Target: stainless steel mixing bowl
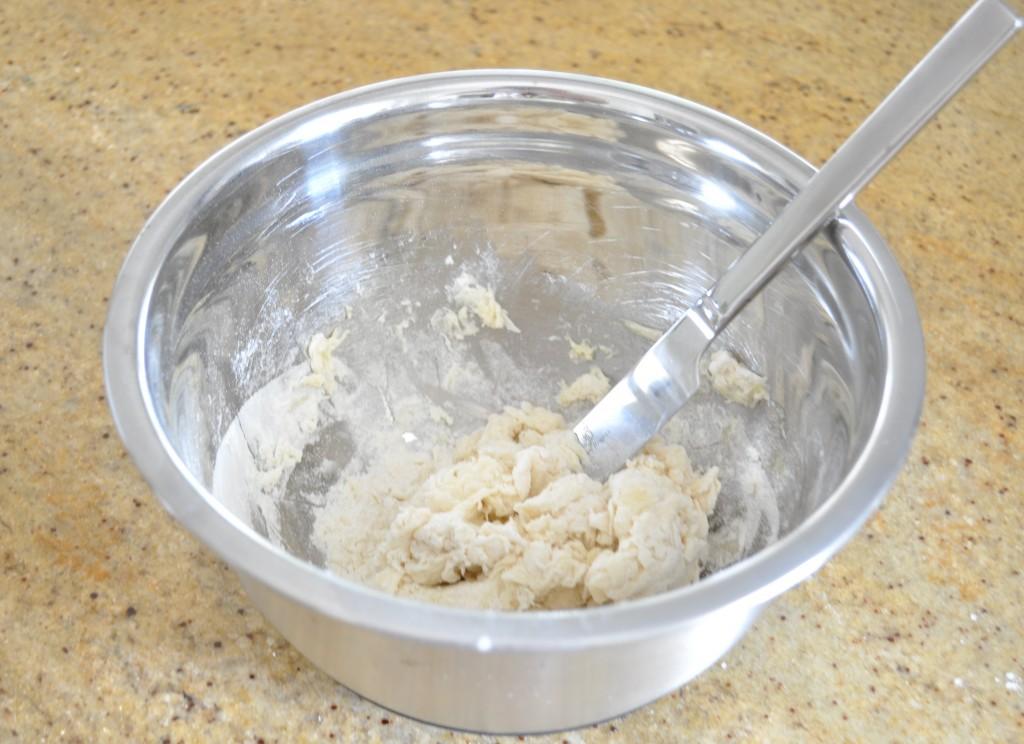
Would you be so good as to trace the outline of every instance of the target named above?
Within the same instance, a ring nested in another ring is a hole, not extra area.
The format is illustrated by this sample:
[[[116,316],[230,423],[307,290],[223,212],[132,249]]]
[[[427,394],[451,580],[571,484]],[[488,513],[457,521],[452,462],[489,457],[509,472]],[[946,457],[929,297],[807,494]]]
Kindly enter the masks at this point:
[[[531,384],[571,374],[560,333],[612,345],[620,352],[603,363],[610,375],[622,374],[647,342],[623,329],[622,319],[662,329],[755,238],[813,170],[780,144],[728,117],[685,100],[626,84],[580,76],[530,71],[486,71],[433,75],[378,84],[317,102],[269,123],[217,153],[183,182],[152,215],[125,261],[111,301],[103,348],[109,399],[123,441],[160,501],[182,524],[234,567],[259,610],[309,659],[359,694],[409,716],[453,727],[491,732],[539,732],[587,724],[641,706],[699,674],[737,641],[771,599],[809,575],[842,546],[878,506],[906,454],[923,400],[924,354],[919,320],[905,280],[883,241],[856,207],[850,206],[744,312],[723,342],[768,376],[773,405],[761,416],[743,413],[742,426],[757,430],[778,513],[763,515],[742,557],[687,588],[599,609],[514,614],[443,608],[388,596],[331,574],[310,537],[310,506],[282,500],[270,525],[260,509],[218,501],[212,483],[218,447],[245,400],[300,358],[300,341],[331,326],[353,304],[372,317],[409,297],[435,303],[452,271],[468,261],[486,274],[523,333],[498,344]],[[722,402],[706,394],[686,409],[688,445],[699,465],[722,464],[724,488],[712,533],[749,507],[730,472],[750,456],[720,423]],[[353,364],[402,356],[372,322],[360,321],[347,352]],[[525,387],[508,381],[492,386],[493,404],[517,398]],[[460,426],[470,426],[479,411],[454,399]]]

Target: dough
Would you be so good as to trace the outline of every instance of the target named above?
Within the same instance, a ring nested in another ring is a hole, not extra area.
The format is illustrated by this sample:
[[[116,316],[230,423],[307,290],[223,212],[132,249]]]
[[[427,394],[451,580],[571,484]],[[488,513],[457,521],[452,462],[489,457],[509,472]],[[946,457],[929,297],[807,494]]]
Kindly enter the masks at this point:
[[[520,332],[505,310],[496,300],[493,288],[483,286],[471,275],[464,271],[447,288],[447,295],[456,308],[445,307],[440,308],[431,315],[431,325],[451,346],[451,340],[462,340],[479,332],[480,324],[488,328],[510,331],[516,333]]]
[[[568,385],[563,381],[558,397],[559,406],[568,407],[579,402],[587,402],[596,403],[607,394],[611,387],[610,381],[599,368],[595,366]]]
[[[431,474],[404,503],[389,528],[384,547],[386,564],[375,583],[396,593],[483,608],[503,609],[562,608],[601,604],[649,595],[690,583],[698,577],[707,545],[708,515],[713,509],[720,488],[716,468],[700,474],[694,471],[683,448],[657,439],[603,485],[580,472],[582,451],[560,414],[525,404],[491,416],[484,428],[463,439],[457,446],[454,463]]]
[[[569,344],[569,358],[575,361],[593,361],[596,349],[584,339],[579,342],[574,341],[571,337],[567,336],[566,338]]]
[[[314,519],[311,537],[326,566],[344,577],[406,597],[453,606],[506,610],[549,609],[597,605],[651,595],[690,583],[709,565],[722,565],[709,543],[708,519],[721,491],[717,468],[695,471],[683,447],[658,438],[603,484],[583,474],[581,449],[561,414],[525,403],[488,416],[483,427],[455,442],[467,410],[459,402],[475,401],[474,421],[499,405],[487,380],[497,373],[506,383],[523,378],[517,369],[491,356],[488,373],[454,341],[488,327],[519,332],[490,289],[464,271],[447,289],[448,304],[432,316],[433,331],[413,325],[382,326],[393,333],[410,356],[427,348],[445,363],[436,370],[443,407],[422,392],[400,365],[390,371],[386,359],[347,348],[348,329],[314,335],[306,347],[306,360],[269,383],[244,406],[217,454],[214,492],[232,511],[287,549],[297,517]],[[712,356],[710,376],[732,381],[724,388],[751,401],[764,394],[763,380],[729,356]],[[598,401],[612,386],[596,365],[568,385],[563,381],[557,402],[563,406]],[[293,477],[302,462],[324,447],[337,462],[304,463],[302,477]],[[534,393],[529,381],[512,400]],[[444,332],[447,345],[437,345],[437,330]],[[331,425],[334,439],[319,440]]]
[[[321,388],[329,394],[333,392],[337,384],[337,372],[334,364],[333,355],[336,349],[343,343],[349,332],[337,328],[328,336],[318,333],[312,337],[307,347],[307,355],[309,360],[310,374],[303,379],[303,383],[311,387]]]
[[[485,327],[496,329],[506,329],[518,334],[519,330],[514,324],[505,310],[497,301],[492,288],[483,286],[472,276],[466,272],[462,272],[453,283],[449,289],[450,299],[459,306],[459,316],[464,316],[471,311]]]
[[[629,331],[642,338],[652,341],[657,341],[663,335],[663,331],[652,328],[630,320],[626,320],[622,323]]]
[[[457,311],[447,308],[439,308],[431,317],[431,325],[445,340],[450,345],[451,340],[462,340],[479,332],[480,329],[471,316],[468,308],[462,307]]]
[[[729,351],[719,350],[711,355],[708,365],[708,372],[713,389],[720,395],[728,400],[749,407],[753,407],[768,398],[765,378],[755,373],[740,363]]]

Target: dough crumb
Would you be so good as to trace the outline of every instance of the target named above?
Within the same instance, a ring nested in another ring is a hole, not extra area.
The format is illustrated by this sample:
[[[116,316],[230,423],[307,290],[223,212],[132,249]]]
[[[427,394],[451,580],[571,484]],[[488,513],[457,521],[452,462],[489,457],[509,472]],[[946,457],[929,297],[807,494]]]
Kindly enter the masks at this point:
[[[467,308],[463,307],[456,312],[449,308],[439,308],[431,317],[431,325],[444,339],[449,346],[451,339],[462,340],[469,336],[475,335],[480,329],[471,317]]]
[[[450,299],[459,306],[460,320],[464,310],[473,312],[482,324],[486,327],[494,329],[505,329],[516,333],[520,332],[505,310],[497,301],[494,294],[493,288],[483,286],[467,272],[463,271],[456,279],[450,288]]]
[[[757,374],[742,364],[728,351],[718,350],[711,355],[708,365],[708,372],[713,389],[725,399],[749,407],[753,407],[768,398],[765,378]]]
[[[656,341],[662,336],[663,332],[630,320],[623,321],[623,324],[628,330],[636,335],[651,341]]]
[[[470,607],[518,610],[596,605],[644,596],[685,585],[698,578],[707,547],[708,517],[721,490],[716,468],[700,474],[693,469],[684,448],[656,439],[603,485],[582,473],[582,450],[560,414],[526,404],[491,416],[484,427],[458,444],[454,463],[431,474],[402,505],[390,525],[385,545],[386,563],[375,583],[399,594]]]
[[[430,404],[428,411],[429,415],[432,420],[438,423],[442,423],[448,426],[450,426],[455,422],[449,413],[439,406],[435,404]]]
[[[566,336],[569,346],[569,358],[575,361],[593,361],[596,349],[584,339],[579,342],[574,341],[571,336]]]
[[[568,385],[563,381],[557,399],[560,406],[568,407],[576,403],[585,401],[596,403],[607,394],[611,387],[610,379],[595,365],[586,373],[582,375]]]
[[[311,372],[301,381],[307,386],[321,388],[329,394],[334,392],[337,386],[337,375],[339,367],[333,363],[333,352],[342,344],[349,334],[347,330],[342,332],[340,328],[335,328],[328,337],[321,333],[314,334],[307,347],[307,355]]]

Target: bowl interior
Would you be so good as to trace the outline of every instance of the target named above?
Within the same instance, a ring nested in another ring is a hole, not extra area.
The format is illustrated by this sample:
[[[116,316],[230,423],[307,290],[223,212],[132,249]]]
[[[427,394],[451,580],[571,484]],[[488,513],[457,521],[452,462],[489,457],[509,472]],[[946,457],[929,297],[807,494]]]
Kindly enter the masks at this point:
[[[559,384],[584,372],[592,364],[569,358],[567,337],[599,347],[595,362],[613,380],[625,373],[649,344],[635,325],[662,331],[751,243],[793,194],[806,170],[781,158],[754,134],[695,107],[647,98],[638,91],[584,95],[569,86],[418,84],[325,102],[249,138],[218,158],[232,160],[227,176],[208,186],[183,219],[155,282],[144,321],[146,382],[156,418],[180,459],[209,493],[251,529],[300,558],[324,567],[327,558],[315,530],[325,488],[396,445],[367,435],[373,427],[399,428],[424,447],[443,425],[407,401],[428,399],[448,412],[456,435],[479,427],[487,413],[524,400],[553,407]],[[877,314],[851,259],[862,238],[838,226],[815,240],[746,308],[718,343],[766,376],[772,403],[749,411],[703,389],[671,425],[698,466],[719,466],[724,489],[712,521],[711,570],[752,554],[805,521],[830,494],[862,450],[880,409],[885,361]],[[342,356],[353,374],[348,409],[317,426],[278,473],[261,472],[258,455],[282,446],[290,411],[276,409],[274,381],[305,364],[305,348],[313,333],[347,330]],[[492,288],[521,333],[485,330],[452,348],[437,336],[430,319],[446,302],[446,287],[464,271]],[[453,371],[470,366],[475,374],[453,383]]]

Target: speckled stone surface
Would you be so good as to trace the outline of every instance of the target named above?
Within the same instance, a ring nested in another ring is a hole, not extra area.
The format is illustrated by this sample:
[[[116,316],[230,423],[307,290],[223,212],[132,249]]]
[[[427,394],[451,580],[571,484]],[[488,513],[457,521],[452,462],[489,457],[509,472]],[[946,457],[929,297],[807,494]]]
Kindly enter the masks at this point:
[[[711,105],[761,128],[815,162],[821,162],[961,12],[967,2],[582,2],[112,2],[8,0],[0,4],[0,715],[0,740],[143,741],[470,741],[474,738],[410,722],[357,698],[304,661],[253,611],[232,573],[164,514],[127,458],[114,432],[104,397],[99,350],[106,300],[121,261],[145,217],[179,179],[230,138],[298,105],[353,86],[399,75],[462,67],[525,66],[582,71],[650,85]],[[622,719],[543,741],[907,740],[1024,741],[1024,471],[1021,423],[1024,419],[1024,39],[1017,39],[859,198],[905,267],[921,309],[929,353],[926,409],[910,459],[880,514],[814,578],[778,600],[726,659],[684,689]]]

